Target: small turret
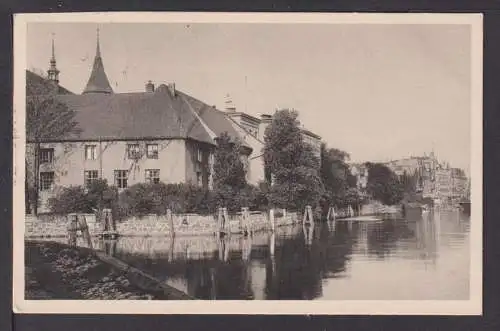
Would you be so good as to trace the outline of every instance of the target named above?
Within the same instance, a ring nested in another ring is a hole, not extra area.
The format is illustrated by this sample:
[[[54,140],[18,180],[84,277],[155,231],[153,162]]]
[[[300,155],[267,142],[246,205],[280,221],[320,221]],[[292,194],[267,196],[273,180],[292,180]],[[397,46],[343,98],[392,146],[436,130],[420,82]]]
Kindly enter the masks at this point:
[[[54,34],[52,37],[52,55],[50,59],[50,65],[48,70],[47,71],[47,75],[49,80],[55,82],[57,85],[59,82],[59,75],[60,71],[57,69],[56,62],[55,53],[54,38]]]

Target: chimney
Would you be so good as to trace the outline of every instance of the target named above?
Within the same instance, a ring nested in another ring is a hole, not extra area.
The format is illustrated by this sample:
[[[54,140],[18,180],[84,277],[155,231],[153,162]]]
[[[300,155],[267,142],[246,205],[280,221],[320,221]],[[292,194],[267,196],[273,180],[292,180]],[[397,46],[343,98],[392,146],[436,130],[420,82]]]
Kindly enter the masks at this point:
[[[145,86],[145,91],[149,93],[154,92],[155,88],[154,84],[153,84],[150,79],[147,84]]]
[[[230,94],[226,94],[225,107],[225,111],[228,113],[232,113],[236,112],[236,107],[235,107],[231,98]]]
[[[258,136],[259,140],[264,141],[265,131],[267,127],[272,121],[272,116],[267,114],[262,114],[260,117],[260,121],[258,131]]]
[[[168,89],[172,97],[175,97],[176,95],[175,83],[169,83],[168,85]]]

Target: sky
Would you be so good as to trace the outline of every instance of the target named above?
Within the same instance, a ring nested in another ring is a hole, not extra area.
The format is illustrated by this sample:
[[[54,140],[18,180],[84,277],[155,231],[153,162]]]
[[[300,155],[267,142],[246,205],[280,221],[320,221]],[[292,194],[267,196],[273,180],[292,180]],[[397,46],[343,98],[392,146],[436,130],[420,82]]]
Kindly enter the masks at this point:
[[[469,171],[470,167],[471,33],[469,25],[391,24],[323,24],[173,23],[29,23],[27,34],[27,69],[46,71],[49,65],[52,36],[55,41],[55,50],[61,85],[76,93],[81,93],[88,80],[96,48],[96,31],[99,27],[101,53],[107,75],[115,92],[144,92],[144,86],[149,79],[156,85],[174,82],[178,89],[222,110],[228,93],[236,108],[252,115],[271,114],[278,108],[293,108],[299,111],[301,124],[322,137],[328,146],[348,151],[352,161],[384,161],[435,152],[441,160]]]

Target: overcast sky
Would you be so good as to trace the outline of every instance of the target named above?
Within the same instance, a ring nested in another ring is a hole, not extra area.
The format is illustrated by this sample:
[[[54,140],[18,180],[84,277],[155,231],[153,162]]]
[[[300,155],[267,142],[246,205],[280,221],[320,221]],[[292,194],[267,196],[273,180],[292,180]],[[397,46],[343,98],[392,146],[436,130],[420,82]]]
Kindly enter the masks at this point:
[[[102,56],[107,75],[115,92],[143,91],[145,83],[151,79],[155,84],[175,82],[177,88],[211,105],[224,107],[225,95],[229,93],[237,109],[257,116],[263,113],[271,113],[277,108],[288,107],[298,109],[302,125],[321,136],[328,145],[348,151],[354,161],[380,161],[430,152],[433,147],[439,158],[454,165],[469,170],[470,145],[471,55],[469,26],[459,25],[261,24],[170,24],[113,23],[99,24]],[[49,64],[51,37],[55,34],[56,55],[61,85],[76,93],[81,93],[89,77],[96,46],[96,23],[30,23],[28,27],[27,69],[47,70]]]

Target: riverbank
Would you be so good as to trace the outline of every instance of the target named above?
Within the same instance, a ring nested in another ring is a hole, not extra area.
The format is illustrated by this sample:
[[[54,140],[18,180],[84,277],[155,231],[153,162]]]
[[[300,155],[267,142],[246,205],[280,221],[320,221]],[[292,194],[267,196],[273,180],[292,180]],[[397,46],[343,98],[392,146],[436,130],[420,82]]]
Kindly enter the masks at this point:
[[[81,299],[100,300],[137,300],[168,299],[162,291],[145,291],[132,284],[123,272],[109,264],[103,262],[94,255],[91,250],[83,248],[73,248],[59,243],[26,241],[25,246],[25,296],[26,300],[49,299],[68,299],[77,300]]]

